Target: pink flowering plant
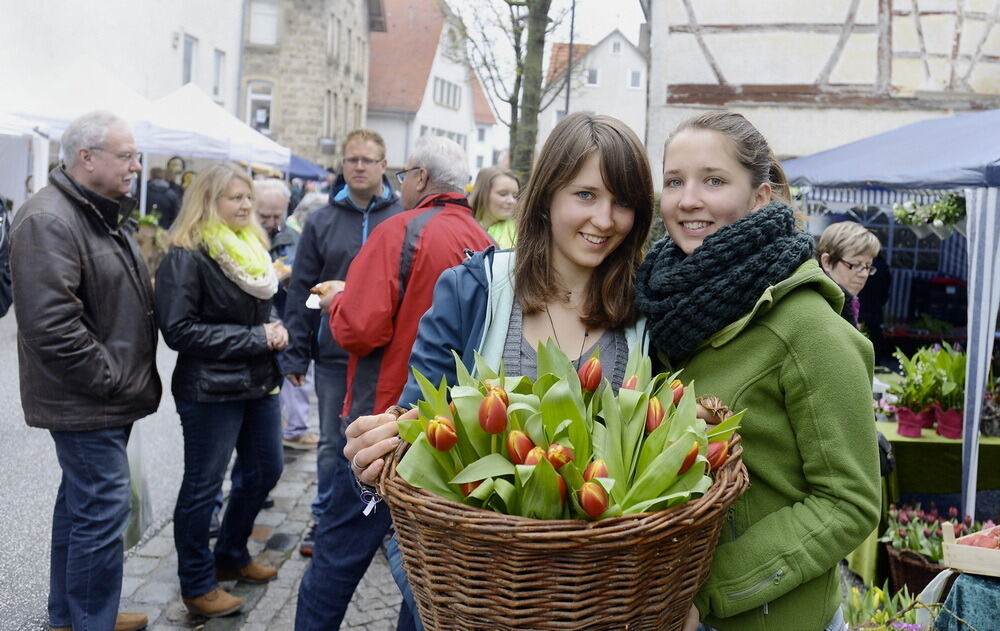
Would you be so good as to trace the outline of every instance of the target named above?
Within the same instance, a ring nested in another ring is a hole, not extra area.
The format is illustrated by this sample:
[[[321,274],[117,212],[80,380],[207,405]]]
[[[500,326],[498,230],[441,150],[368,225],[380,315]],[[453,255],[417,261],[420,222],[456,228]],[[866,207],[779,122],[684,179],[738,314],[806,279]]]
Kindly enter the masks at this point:
[[[954,507],[950,508],[947,516],[941,515],[934,506],[925,511],[919,505],[898,507],[892,504],[889,510],[889,526],[879,541],[888,543],[897,550],[909,550],[922,555],[937,563],[943,559],[943,528],[952,527],[956,538],[994,525],[992,521],[987,521],[984,525],[973,521],[969,515],[965,520],[958,520],[958,510]]]

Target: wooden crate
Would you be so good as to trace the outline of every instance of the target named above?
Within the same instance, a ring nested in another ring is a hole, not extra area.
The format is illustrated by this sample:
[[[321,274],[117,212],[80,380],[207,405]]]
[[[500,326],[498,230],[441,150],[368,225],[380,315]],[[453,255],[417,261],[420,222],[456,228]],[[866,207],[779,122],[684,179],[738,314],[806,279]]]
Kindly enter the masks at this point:
[[[951,527],[943,527],[943,544],[944,564],[951,568],[965,572],[996,577],[1000,577],[1000,549],[992,549],[962,544],[961,542],[970,539],[980,533],[974,533],[956,539]],[[989,532],[995,534],[1000,533],[1000,526],[994,526]]]

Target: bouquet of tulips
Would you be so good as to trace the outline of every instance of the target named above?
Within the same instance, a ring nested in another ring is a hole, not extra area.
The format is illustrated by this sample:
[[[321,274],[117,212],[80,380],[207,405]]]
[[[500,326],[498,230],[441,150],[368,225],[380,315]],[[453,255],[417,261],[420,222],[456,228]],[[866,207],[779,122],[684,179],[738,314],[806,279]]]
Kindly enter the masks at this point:
[[[542,519],[596,519],[654,511],[679,505],[708,491],[712,483],[711,471],[725,463],[731,438],[744,412],[733,414],[717,398],[696,399],[693,384],[683,385],[676,375],[651,375],[651,361],[639,352],[629,358],[625,382],[616,394],[603,376],[600,359],[596,353],[577,368],[551,340],[539,346],[537,354],[538,380],[496,372],[476,356],[476,377],[472,376],[456,354],[457,384],[449,388],[443,380],[437,387],[417,371],[413,371],[422,391],[418,419],[399,422],[400,436],[410,444],[396,471],[409,484],[454,501],[507,514]]]

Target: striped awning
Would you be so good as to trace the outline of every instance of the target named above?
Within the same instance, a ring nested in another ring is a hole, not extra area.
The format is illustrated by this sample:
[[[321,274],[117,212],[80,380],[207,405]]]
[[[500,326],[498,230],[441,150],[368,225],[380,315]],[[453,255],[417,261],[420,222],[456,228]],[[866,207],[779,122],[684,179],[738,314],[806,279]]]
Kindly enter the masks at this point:
[[[797,189],[810,210],[820,209],[830,212],[839,212],[860,206],[873,206],[888,210],[893,204],[911,201],[920,205],[933,203],[950,191],[946,190],[914,189],[890,189],[879,187],[851,188],[837,188],[805,186]]]

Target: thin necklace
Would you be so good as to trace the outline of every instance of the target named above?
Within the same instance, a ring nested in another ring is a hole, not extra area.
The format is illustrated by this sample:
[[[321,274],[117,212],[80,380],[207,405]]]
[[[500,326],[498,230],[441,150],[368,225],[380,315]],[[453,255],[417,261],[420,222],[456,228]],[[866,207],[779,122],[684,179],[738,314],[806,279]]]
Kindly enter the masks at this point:
[[[589,327],[585,327],[585,332],[578,355],[578,357],[573,363],[574,367],[578,369],[587,340],[589,336]],[[560,342],[552,319],[547,304],[545,310],[552,332],[554,338],[558,346],[565,352],[564,348]]]

